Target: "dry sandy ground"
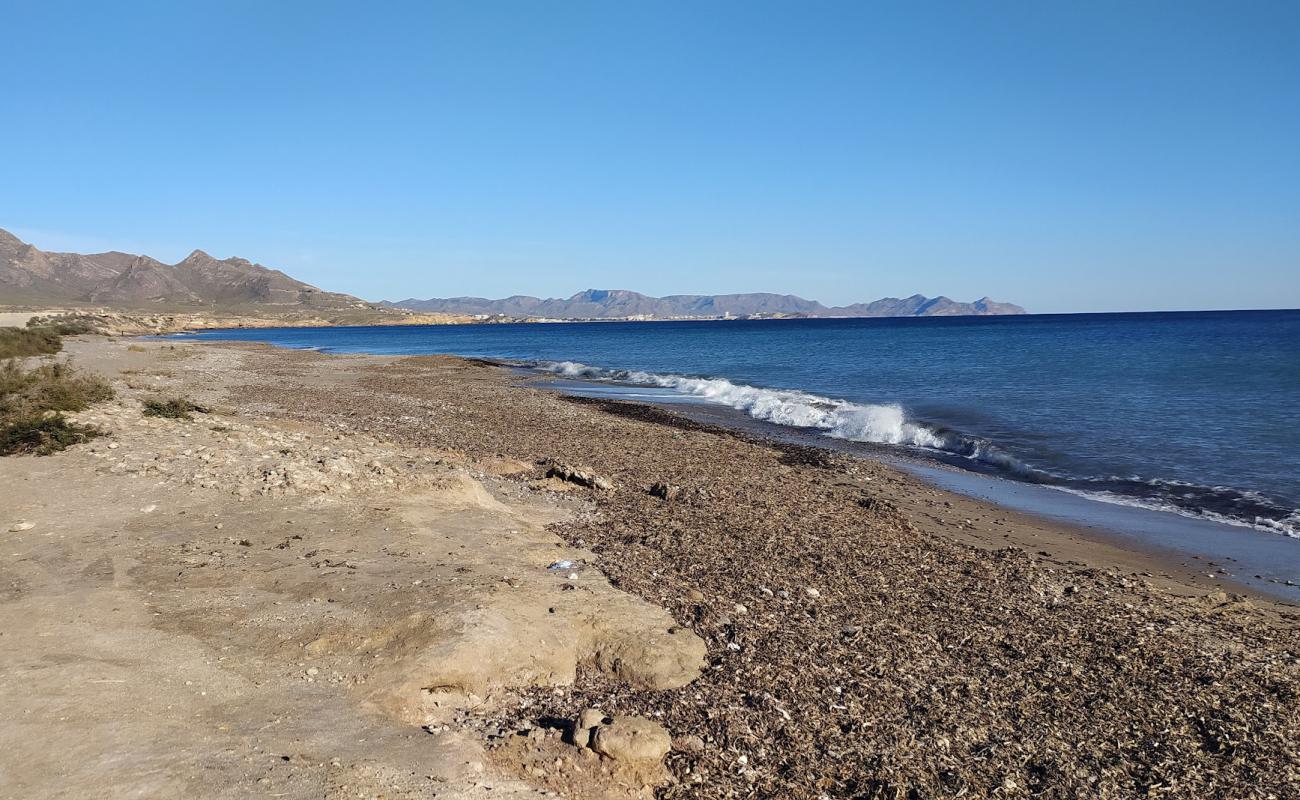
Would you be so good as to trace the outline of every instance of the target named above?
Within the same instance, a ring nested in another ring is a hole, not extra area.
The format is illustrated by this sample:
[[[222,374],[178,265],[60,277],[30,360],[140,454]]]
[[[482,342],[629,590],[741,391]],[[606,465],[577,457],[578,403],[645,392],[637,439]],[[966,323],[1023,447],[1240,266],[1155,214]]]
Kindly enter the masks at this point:
[[[543,529],[575,506],[564,494],[536,493],[497,479],[453,453],[390,447],[367,437],[258,418],[224,403],[244,356],[215,348],[193,353],[152,344],[144,353],[101,339],[69,346],[75,361],[117,377],[118,399],[81,416],[112,435],[52,457],[0,460],[0,797],[530,797],[545,793],[505,774],[485,757],[482,732],[465,711],[490,707],[512,685],[570,685],[579,663],[601,665],[613,679],[657,689],[689,681],[702,664],[703,643],[659,609],[611,587],[595,568],[547,569],[552,562],[594,560]],[[161,392],[212,402],[215,412],[184,421],[143,417],[138,399]],[[577,775],[587,796],[627,796],[626,781],[596,762]],[[530,742],[572,762],[581,756],[554,731]],[[506,472],[521,465],[492,463],[487,469]]]
[[[1300,664],[1293,608],[1233,593],[1230,586],[1058,527],[939,491],[870,461],[752,439],[642,406],[574,401],[528,387],[502,369],[453,358],[334,357],[259,347],[94,340],[68,342],[75,361],[116,376],[120,399],[82,415],[112,435],[49,458],[0,459],[0,796],[25,797],[527,797],[549,792],[582,797],[693,797],[1300,797]],[[666,772],[626,765],[561,740],[560,726],[587,707],[660,721],[674,738]],[[190,422],[141,417],[140,398],[184,394],[214,407]],[[614,488],[585,488],[546,475],[555,462],[591,468]]]
[[[33,311],[11,312],[0,311],[0,327],[26,327],[28,321],[34,317],[41,316],[58,312],[48,311]]]

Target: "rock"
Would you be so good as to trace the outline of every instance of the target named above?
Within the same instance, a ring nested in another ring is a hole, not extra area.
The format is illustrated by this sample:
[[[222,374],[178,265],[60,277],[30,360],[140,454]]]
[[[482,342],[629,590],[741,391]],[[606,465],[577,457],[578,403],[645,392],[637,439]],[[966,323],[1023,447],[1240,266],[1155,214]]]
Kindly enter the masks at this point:
[[[705,747],[705,742],[699,735],[689,735],[687,736],[679,737],[673,741],[673,748],[681,752],[692,753],[699,753],[704,751]]]
[[[140,509],[141,513],[151,513],[157,510],[157,504],[151,504],[146,506],[145,506]]]
[[[611,491],[614,487],[612,482],[588,469],[575,468],[566,464],[553,463],[548,470],[546,477],[551,478],[556,478],[590,488],[606,491]]]
[[[705,595],[697,589],[692,589],[687,591],[686,596],[687,600],[697,603],[702,602],[706,599]]]
[[[653,496],[669,501],[673,501],[678,499],[683,491],[681,486],[663,483],[654,483],[648,492]]]
[[[620,717],[597,727],[592,735],[590,746],[592,750],[615,761],[638,763],[659,763],[671,748],[671,738],[664,728],[651,720],[641,717]]]
[[[36,527],[34,523],[23,521],[24,522],[19,522],[12,525],[8,528],[9,532],[18,532],[30,530]]]
[[[805,589],[806,594],[811,598],[816,598],[820,597],[820,591],[814,588],[809,587]]]
[[[579,747],[588,747],[591,743],[591,737],[596,727],[614,721],[598,709],[588,708],[581,712],[573,726],[573,743]]]

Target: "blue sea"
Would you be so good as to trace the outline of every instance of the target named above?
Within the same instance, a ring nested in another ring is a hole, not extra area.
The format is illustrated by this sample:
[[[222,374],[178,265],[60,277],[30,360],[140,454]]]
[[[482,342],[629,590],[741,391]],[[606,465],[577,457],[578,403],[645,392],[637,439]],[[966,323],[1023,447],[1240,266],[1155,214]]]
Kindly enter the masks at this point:
[[[1300,310],[941,318],[638,322],[226,330],[196,334],[199,338],[247,340],[340,353],[415,354],[444,353],[498,359],[564,377],[645,390],[648,395],[730,407],[759,421],[811,431],[834,439],[864,442],[1111,503],[1136,505],[1300,538]]]

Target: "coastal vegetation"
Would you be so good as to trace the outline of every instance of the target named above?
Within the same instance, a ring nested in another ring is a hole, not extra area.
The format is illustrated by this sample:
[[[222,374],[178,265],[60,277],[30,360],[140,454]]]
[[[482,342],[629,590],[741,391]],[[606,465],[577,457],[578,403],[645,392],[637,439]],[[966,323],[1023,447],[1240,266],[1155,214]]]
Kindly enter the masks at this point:
[[[15,358],[0,362],[0,456],[27,453],[46,455],[89,440],[101,433],[93,427],[78,424],[66,418],[65,413],[81,411],[93,403],[109,399],[114,395],[110,385],[100,377],[79,372],[64,363],[48,363],[27,370]]]
[[[4,327],[0,329],[0,359],[11,359],[53,354],[59,352],[62,346],[58,331],[51,328],[26,328]]]
[[[144,408],[143,412],[145,416],[187,420],[192,419],[192,413],[208,413],[208,409],[195,403],[188,399],[179,397],[167,399],[155,398],[145,400],[143,404]]]

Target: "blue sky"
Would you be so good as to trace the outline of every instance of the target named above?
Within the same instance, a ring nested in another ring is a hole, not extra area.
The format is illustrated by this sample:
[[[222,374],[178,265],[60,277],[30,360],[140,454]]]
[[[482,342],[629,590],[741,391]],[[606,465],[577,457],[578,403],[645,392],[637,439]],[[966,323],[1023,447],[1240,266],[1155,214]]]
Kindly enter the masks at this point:
[[[1300,307],[1300,2],[708,2],[549,2],[367,3],[295,2],[75,3],[0,0],[4,45],[0,49],[0,225],[47,249],[121,249],[175,261],[192,249],[251,258],[322,286],[372,299],[460,295],[567,295],[587,287],[628,288],[652,294],[787,291],[834,304],[919,292],[968,300],[986,294],[1042,311]]]

